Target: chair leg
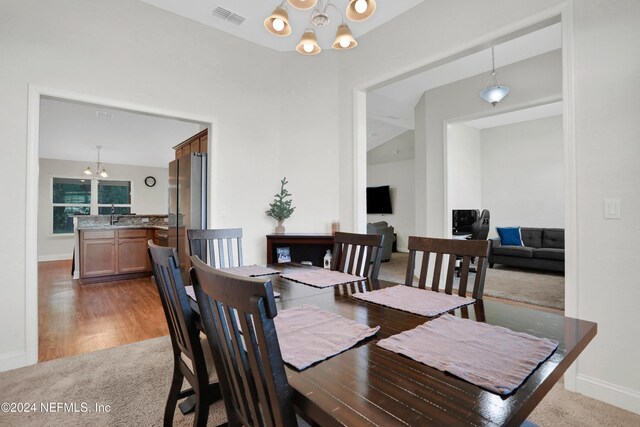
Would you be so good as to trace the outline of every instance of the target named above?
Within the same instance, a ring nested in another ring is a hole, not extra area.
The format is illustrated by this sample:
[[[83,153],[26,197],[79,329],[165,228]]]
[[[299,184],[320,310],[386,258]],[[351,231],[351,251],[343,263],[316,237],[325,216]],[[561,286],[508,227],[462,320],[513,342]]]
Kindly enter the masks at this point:
[[[164,419],[164,426],[167,427],[172,426],[173,422],[174,414],[179,397],[184,377],[180,371],[177,365],[175,365],[173,377],[170,389],[165,408]]]
[[[206,427],[208,419],[209,409],[209,403],[202,396],[198,396],[195,407],[195,413],[193,426],[197,427]]]
[[[195,395],[191,395],[178,405],[178,406],[181,411],[183,415],[185,415],[194,411],[196,403],[196,397]]]

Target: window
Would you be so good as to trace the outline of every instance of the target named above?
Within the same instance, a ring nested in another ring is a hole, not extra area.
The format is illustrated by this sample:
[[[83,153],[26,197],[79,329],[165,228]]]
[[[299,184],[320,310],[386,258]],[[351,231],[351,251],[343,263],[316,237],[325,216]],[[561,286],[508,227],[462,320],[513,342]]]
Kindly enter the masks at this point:
[[[96,180],[71,178],[52,178],[52,194],[53,234],[73,234],[73,215],[110,215],[113,204],[115,214],[130,214],[132,201],[131,192],[131,181]]]

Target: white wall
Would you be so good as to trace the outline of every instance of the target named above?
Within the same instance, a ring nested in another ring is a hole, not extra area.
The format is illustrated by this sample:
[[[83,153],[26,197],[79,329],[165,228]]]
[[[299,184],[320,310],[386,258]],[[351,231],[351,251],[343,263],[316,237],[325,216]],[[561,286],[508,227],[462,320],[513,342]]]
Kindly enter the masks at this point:
[[[51,186],[53,177],[73,177],[86,179],[82,172],[86,166],[86,162],[71,161],[48,159],[40,159],[39,164],[38,235],[38,261],[44,261],[64,259],[71,259],[74,245],[73,236],[52,234]],[[166,214],[168,210],[168,168],[108,164],[109,179],[132,181],[132,203],[131,212],[138,214]],[[143,181],[148,176],[156,177],[156,185],[148,188]]]
[[[494,228],[508,226],[547,227],[564,228],[564,149],[563,122],[560,116],[541,119],[481,130],[482,150],[482,208],[491,210],[491,225],[490,236],[498,235]]]
[[[447,169],[447,193],[449,210],[447,214],[447,227],[445,231],[445,236],[450,236],[452,227],[452,211],[458,209],[483,209],[482,180],[484,166],[481,134],[479,130],[463,124],[448,125],[447,132],[447,145],[446,149]]]
[[[567,385],[587,394],[640,413],[640,372],[637,368],[640,352],[635,313],[640,296],[640,286],[629,266],[634,265],[636,254],[634,245],[640,236],[640,225],[632,213],[640,210],[640,170],[637,166],[640,150],[637,138],[640,130],[640,86],[636,83],[640,64],[640,44],[629,41],[640,39],[640,3],[635,0],[581,0],[564,2],[560,0],[494,0],[483,2],[472,1],[427,0],[407,13],[360,38],[358,48],[343,59],[340,83],[341,141],[352,141],[356,126],[353,111],[356,99],[354,89],[362,89],[423,65],[428,64],[504,33],[514,24],[536,19],[549,8],[569,3],[574,15],[565,17],[572,33],[574,52],[569,63],[574,99],[565,100],[575,115],[575,131],[577,184],[577,231],[577,248],[567,256],[577,256],[577,275],[567,277],[567,315],[598,322],[598,336],[588,346],[575,365],[577,376],[568,377]],[[355,206],[354,178],[360,175],[353,165],[356,152],[352,144],[345,143],[341,148],[341,185],[340,212],[348,220]],[[603,198],[620,197],[622,201],[622,220],[603,220]],[[425,105],[422,101],[416,108],[416,139],[424,132],[418,128]],[[494,111],[507,106],[516,94],[514,90]],[[416,216],[417,232],[422,232],[423,219]],[[418,213],[425,203],[424,199],[415,201]],[[416,160],[416,175],[424,173]],[[430,200],[438,200],[437,193],[429,193]],[[416,181],[416,191],[427,185]],[[416,145],[416,159],[421,155],[421,148]],[[577,305],[571,302],[577,294]]]
[[[414,159],[373,164],[367,166],[367,185],[371,187],[389,185],[393,214],[367,214],[367,222],[385,221],[394,227],[394,231],[397,235],[397,251],[408,252],[408,236],[414,235],[415,214],[414,197]]]

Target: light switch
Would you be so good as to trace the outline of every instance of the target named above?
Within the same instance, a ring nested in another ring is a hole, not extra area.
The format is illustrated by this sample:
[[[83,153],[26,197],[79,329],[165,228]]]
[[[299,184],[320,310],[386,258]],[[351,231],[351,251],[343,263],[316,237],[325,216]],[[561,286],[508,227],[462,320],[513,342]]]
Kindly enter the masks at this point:
[[[621,199],[604,199],[604,219],[621,219]]]

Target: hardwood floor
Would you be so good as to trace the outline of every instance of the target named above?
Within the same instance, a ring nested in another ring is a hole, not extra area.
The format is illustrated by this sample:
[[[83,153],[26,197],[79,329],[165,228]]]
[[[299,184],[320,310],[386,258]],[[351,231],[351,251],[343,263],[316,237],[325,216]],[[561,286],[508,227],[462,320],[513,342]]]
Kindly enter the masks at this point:
[[[71,277],[71,261],[39,262],[39,358],[40,362],[113,347],[161,336],[168,335],[166,321],[155,285],[150,278],[81,285]]]

